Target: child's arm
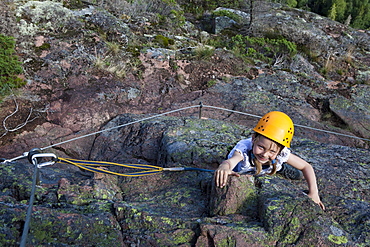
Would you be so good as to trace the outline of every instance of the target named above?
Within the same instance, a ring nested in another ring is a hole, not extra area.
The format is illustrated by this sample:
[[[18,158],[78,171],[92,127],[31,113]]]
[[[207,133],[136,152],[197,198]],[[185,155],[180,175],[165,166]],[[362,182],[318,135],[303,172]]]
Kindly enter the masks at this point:
[[[323,210],[325,210],[325,206],[324,205],[321,201],[319,196],[318,191],[315,173],[313,168],[309,163],[297,156],[293,154],[290,154],[289,158],[287,162],[287,163],[296,168],[302,171],[303,174],[307,182],[309,190],[308,196],[313,199],[313,201],[319,205]]]
[[[237,173],[232,171],[237,164],[244,159],[242,155],[237,151],[235,151],[233,155],[230,159],[225,160],[220,164],[218,168],[215,172],[214,177],[216,185],[217,186],[222,188],[226,185],[227,181],[229,175],[237,176],[241,176]]]

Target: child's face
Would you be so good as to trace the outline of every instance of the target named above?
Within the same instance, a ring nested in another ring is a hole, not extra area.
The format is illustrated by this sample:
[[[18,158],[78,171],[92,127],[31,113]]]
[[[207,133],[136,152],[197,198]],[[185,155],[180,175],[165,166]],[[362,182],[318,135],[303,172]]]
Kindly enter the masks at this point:
[[[257,160],[263,164],[269,161],[275,160],[277,156],[280,151],[280,149],[276,143],[269,139],[261,135],[260,135],[253,139],[254,143],[253,148],[253,150],[252,150]]]

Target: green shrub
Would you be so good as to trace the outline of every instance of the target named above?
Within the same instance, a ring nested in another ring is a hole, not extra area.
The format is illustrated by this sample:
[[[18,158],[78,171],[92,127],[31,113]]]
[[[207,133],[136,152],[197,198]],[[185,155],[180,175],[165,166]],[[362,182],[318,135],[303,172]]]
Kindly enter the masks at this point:
[[[194,51],[195,58],[199,60],[207,60],[213,56],[215,51],[214,48],[207,46],[198,46]]]
[[[244,36],[240,34],[235,35],[231,36],[228,35],[218,36],[208,40],[207,44],[216,48],[226,48],[231,51],[232,51],[235,56],[241,58],[246,62],[249,62],[253,63],[253,60],[258,60],[263,61],[270,64],[278,57],[284,57],[285,59],[289,59],[295,55],[298,51],[297,46],[295,43],[289,41],[282,37],[276,36],[275,38],[261,37],[254,37]]]
[[[240,23],[242,19],[241,16],[238,15],[230,11],[226,10],[217,10],[219,11],[214,11],[213,14],[215,16],[224,16],[228,17],[238,23]]]
[[[168,48],[169,45],[174,45],[174,40],[169,38],[162,35],[156,35],[154,38],[154,42],[158,44],[162,47],[164,48]]]
[[[220,36],[214,36],[208,39],[206,44],[212,46],[214,46],[216,48],[222,48],[226,47],[228,42],[229,42],[227,38],[227,36],[223,36],[219,35]]]
[[[183,11],[171,10],[171,16],[170,14],[171,20],[171,21],[174,26],[181,27],[186,23],[186,19],[184,15],[184,13]]]
[[[228,48],[234,51],[237,55],[257,59],[264,61],[268,63],[272,62],[275,57],[283,55],[283,56],[290,57],[294,56],[297,52],[297,48],[296,44],[287,40],[283,38],[272,39],[268,38],[243,36],[239,34],[232,37],[232,38],[228,45]]]
[[[180,0],[182,1],[176,1],[181,5],[185,12],[194,13],[197,17],[199,14],[199,17],[203,13],[208,10],[213,10],[217,8],[217,7],[221,7],[239,9],[246,5],[246,1],[240,0],[195,0],[188,2],[190,1],[184,1]]]
[[[208,88],[213,86],[217,84],[217,80],[210,80],[207,82],[207,86]]]
[[[21,68],[21,63],[18,58],[15,54],[15,41],[13,37],[6,36],[0,33],[0,96],[2,97],[9,93],[13,88],[17,88],[21,87],[25,85],[25,81],[17,76],[23,72],[22,66]]]
[[[78,8],[82,8],[84,6],[82,1],[80,0],[63,0],[62,2],[64,7],[72,9]]]

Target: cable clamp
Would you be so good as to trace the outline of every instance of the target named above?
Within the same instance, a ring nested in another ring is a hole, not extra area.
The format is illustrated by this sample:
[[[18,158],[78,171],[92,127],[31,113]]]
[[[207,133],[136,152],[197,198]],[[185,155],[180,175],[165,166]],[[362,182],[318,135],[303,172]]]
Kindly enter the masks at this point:
[[[174,167],[170,168],[163,168],[163,171],[184,171],[185,170],[184,167]]]
[[[23,155],[10,159],[1,159],[1,163],[9,163],[20,159],[27,158],[28,154],[28,152],[24,152],[26,153],[23,153]]]

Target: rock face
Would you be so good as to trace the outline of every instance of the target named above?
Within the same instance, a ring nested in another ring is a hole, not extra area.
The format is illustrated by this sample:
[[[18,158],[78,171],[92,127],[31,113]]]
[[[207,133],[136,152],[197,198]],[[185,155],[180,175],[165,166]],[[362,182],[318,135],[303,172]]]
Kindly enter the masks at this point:
[[[108,245],[123,246],[176,246],[289,246],[307,246],[307,242],[315,246],[359,246],[368,245],[370,240],[368,219],[370,214],[368,177],[369,173],[369,150],[321,143],[297,138],[292,143],[293,152],[310,162],[316,171],[321,198],[327,208],[325,213],[303,193],[307,188],[305,181],[290,181],[278,176],[254,177],[231,177],[225,189],[213,188],[211,172],[194,171],[164,172],[142,177],[130,177],[94,174],[71,166],[58,164],[40,169],[41,183],[36,192],[36,200],[27,243],[33,246],[48,244],[55,246],[71,245],[78,246]],[[249,130],[242,126],[232,125],[222,121],[188,118],[162,117],[137,122],[142,116],[128,115],[119,116],[106,125],[105,130],[124,123],[129,125],[101,133],[92,146],[91,159],[96,160],[137,163],[146,160],[161,160],[156,165],[163,167],[194,167],[212,169],[224,158],[230,148],[241,138],[248,136]],[[26,209],[25,203],[30,194],[30,185],[32,178],[32,168],[30,164],[14,162],[1,166],[2,234],[1,242],[9,246],[16,246],[19,240]],[[112,171],[123,174],[133,170],[113,166]]]
[[[346,124],[352,128],[354,132],[361,133],[365,138],[369,138],[370,134],[370,122],[369,105],[367,105],[368,102],[361,100],[369,97],[369,87],[359,87],[352,90],[351,94],[351,98],[355,100],[352,101],[342,96],[339,96],[330,100],[330,109],[334,112],[346,122]],[[345,115],[347,117],[341,117],[341,116]]]
[[[272,110],[285,111],[296,123],[296,132],[292,147],[293,151],[313,165],[317,175],[320,194],[327,209],[324,213],[303,193],[307,188],[305,181],[289,181],[279,177],[231,178],[227,187],[223,190],[212,187],[212,173],[197,170],[178,172],[163,171],[151,176],[133,177],[93,174],[72,165],[58,164],[41,168],[27,244],[33,246],[305,246],[370,246],[369,225],[369,104],[369,32],[356,30],[305,11],[264,3],[254,14],[255,21],[246,29],[249,15],[238,10],[223,9],[241,17],[232,20],[228,17],[207,15],[209,30],[217,30],[217,35],[198,28],[199,23],[176,18],[181,6],[162,6],[166,1],[154,1],[159,7],[130,5],[127,1],[118,1],[112,10],[109,0],[98,6],[82,1],[2,1],[0,5],[0,32],[16,38],[18,55],[23,62],[27,86],[1,103],[0,157],[13,158],[36,147],[63,157],[124,163],[152,164],[161,167],[187,167],[214,170],[238,141],[249,136],[258,116]],[[19,160],[0,165],[0,246],[19,246],[31,190],[33,167],[27,161]],[[229,50],[208,46],[237,26],[237,33],[269,37],[282,37],[297,44],[301,49],[291,58],[277,53],[270,64],[259,60],[247,61]],[[126,173],[132,170],[121,167],[109,167],[113,172]],[[149,12],[150,8],[164,13]],[[161,24],[160,15],[167,18]]]

